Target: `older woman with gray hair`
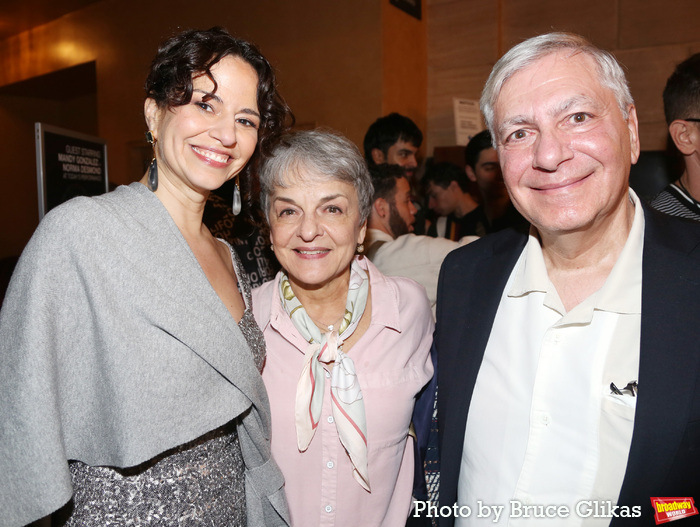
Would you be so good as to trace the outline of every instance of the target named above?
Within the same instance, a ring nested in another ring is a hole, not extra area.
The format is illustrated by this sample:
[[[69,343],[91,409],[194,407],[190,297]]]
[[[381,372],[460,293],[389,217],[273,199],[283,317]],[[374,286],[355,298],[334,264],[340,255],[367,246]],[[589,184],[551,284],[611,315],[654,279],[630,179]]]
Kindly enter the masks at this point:
[[[431,311],[424,289],[409,279],[383,276],[361,252],[372,198],[372,184],[362,156],[350,141],[334,133],[315,129],[286,136],[261,167],[261,202],[269,222],[274,251],[283,269],[275,279],[254,291],[254,312],[269,348],[262,375],[270,398],[272,417],[272,452],[285,477],[292,525],[358,525],[391,526],[404,525],[410,509],[413,474],[413,441],[409,439],[409,428],[416,395],[433,375],[429,356],[433,327]]]

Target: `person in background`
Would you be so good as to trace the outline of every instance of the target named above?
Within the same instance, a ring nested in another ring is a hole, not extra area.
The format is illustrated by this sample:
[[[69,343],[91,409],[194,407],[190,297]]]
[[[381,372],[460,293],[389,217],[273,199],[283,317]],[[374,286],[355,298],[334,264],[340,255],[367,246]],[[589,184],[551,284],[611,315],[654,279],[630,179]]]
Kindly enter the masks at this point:
[[[550,33],[526,40],[508,51],[494,66],[481,96],[481,108],[497,149],[505,183],[514,205],[532,225],[529,236],[508,229],[485,237],[446,256],[439,282],[434,346],[439,358],[440,505],[456,512],[440,517],[440,526],[507,525],[526,509],[544,511],[548,505],[563,507],[524,520],[532,525],[653,525],[654,510],[648,499],[660,496],[689,497],[700,495],[700,357],[697,344],[697,322],[700,316],[700,225],[658,213],[644,205],[629,186],[630,166],[637,161],[640,150],[637,114],[623,70],[612,56],[576,34]],[[478,512],[481,504],[489,513],[466,515],[466,506]]]
[[[261,168],[261,205],[269,220],[274,251],[283,269],[274,280],[253,291],[254,313],[266,339],[268,352],[262,375],[270,397],[272,417],[272,451],[284,474],[292,525],[365,526],[404,526],[410,509],[414,469],[414,441],[408,435],[416,395],[431,378],[433,369],[429,354],[434,322],[423,288],[407,278],[383,276],[367,258],[355,255],[362,249],[372,197],[372,185],[365,163],[357,148],[347,139],[325,130],[300,132],[284,137]]]
[[[371,168],[379,164],[387,164],[400,166],[404,170],[406,178],[413,192],[419,189],[417,180],[418,164],[417,154],[423,140],[423,134],[416,124],[409,118],[395,112],[379,118],[369,127],[364,138],[363,146],[367,165]],[[427,227],[426,211],[422,204],[423,200],[421,196],[413,195],[412,200],[416,209],[414,225],[414,231],[418,234],[424,234]]]
[[[493,146],[491,135],[488,130],[483,130],[470,139],[465,148],[465,169],[468,179],[477,185],[480,197],[480,205],[486,218],[486,229],[487,233],[495,232],[510,227],[526,233],[529,229],[529,224],[511,203],[502,175],[497,153]]]
[[[0,415],[0,509],[4,526],[24,525],[62,508],[52,521],[61,525],[98,526],[113,524],[289,525],[282,476],[270,455],[268,400],[260,373],[265,354],[263,336],[252,315],[249,283],[231,246],[213,237],[201,220],[208,193],[234,178],[246,189],[257,156],[266,156],[291,114],[277,93],[272,67],[252,44],[233,37],[222,28],[184,31],[161,43],[146,82],[145,118],[155,156],[144,179],[95,198],[76,198],[52,210],[42,221],[18,262],[0,316]],[[239,211],[243,203],[239,189],[232,205]]]
[[[394,112],[379,118],[369,127],[365,135],[363,143],[365,158],[369,167],[385,163],[402,167],[409,182],[414,181],[418,164],[416,155],[422,143],[423,135],[420,129],[410,118]]]
[[[422,180],[428,199],[428,207],[437,217],[428,228],[427,235],[456,241],[466,236],[483,236],[487,233],[488,223],[484,210],[469,192],[469,182],[464,170],[452,163],[446,162],[442,162],[431,165],[427,168]]]
[[[448,253],[460,246],[476,240],[476,236],[465,236],[459,242],[441,238],[412,234],[416,210],[411,200],[411,189],[402,169],[394,165],[382,164],[369,168],[374,190],[372,206],[368,222],[367,237],[365,241],[365,254],[377,267],[383,273],[389,276],[404,276],[414,280],[424,287],[433,311],[435,306],[439,270],[443,260]]]
[[[446,255],[458,247],[477,239],[477,237],[465,237],[459,242],[412,233],[415,210],[410,198],[411,190],[402,168],[394,165],[382,164],[369,168],[374,191],[365,244],[365,254],[381,272],[389,276],[404,276],[414,280],[424,287],[434,314],[439,270]],[[416,472],[413,497],[419,500],[429,500],[436,504],[439,484],[439,476],[436,432],[429,433],[431,423],[435,422],[435,376],[418,399],[414,413],[413,421],[417,437]],[[422,525],[412,515],[407,525]],[[432,356],[434,366],[436,357]]]
[[[679,64],[668,80],[663,93],[664,110],[670,136],[684,160],[684,171],[678,180],[670,184],[651,201],[651,206],[664,213],[700,222],[700,52]]]

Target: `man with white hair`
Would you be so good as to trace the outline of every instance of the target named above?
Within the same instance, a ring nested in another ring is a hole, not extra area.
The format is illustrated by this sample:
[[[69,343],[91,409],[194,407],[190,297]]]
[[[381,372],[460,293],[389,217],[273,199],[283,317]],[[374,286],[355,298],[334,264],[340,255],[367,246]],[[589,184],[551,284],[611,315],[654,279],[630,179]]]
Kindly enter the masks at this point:
[[[659,214],[642,204],[628,184],[630,168],[640,152],[637,115],[623,71],[613,57],[576,34],[555,33],[534,37],[512,48],[495,66],[482,93],[481,108],[492,135],[512,203],[532,225],[529,236],[510,231],[493,234],[449,254],[441,269],[434,345],[438,356],[438,405],[441,456],[440,525],[552,525],[556,526],[652,524],[652,496],[700,496],[700,358],[697,326],[700,315],[700,227]]]

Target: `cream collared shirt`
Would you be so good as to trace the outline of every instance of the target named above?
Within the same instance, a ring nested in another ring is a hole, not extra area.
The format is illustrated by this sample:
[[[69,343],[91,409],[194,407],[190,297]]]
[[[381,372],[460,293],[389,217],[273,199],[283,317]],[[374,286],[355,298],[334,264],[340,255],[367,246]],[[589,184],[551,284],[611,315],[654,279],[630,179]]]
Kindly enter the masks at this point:
[[[434,316],[437,293],[438,279],[441,265],[448,253],[461,246],[476,240],[477,236],[466,236],[457,241],[410,233],[394,238],[388,234],[378,229],[368,229],[364,245],[369,249],[376,242],[383,242],[370,259],[381,272],[388,276],[401,276],[413,279],[425,288]]]
[[[478,375],[468,415],[458,488],[458,504],[471,506],[471,516],[456,520],[456,526],[494,525],[495,514],[478,518],[486,505],[503,505],[498,524],[511,526],[544,524],[560,526],[606,525],[611,521],[603,507],[617,501],[625,472],[634,423],[636,397],[611,394],[610,382],[621,388],[638,378],[641,311],[642,257],[644,226],[643,211],[637,196],[630,189],[630,198],[635,206],[634,220],[623,250],[602,288],[567,313],[548,276],[539,240],[532,234],[511,274],[503,293]],[[553,518],[525,517],[522,505],[565,506],[569,513],[566,518],[558,511]]]

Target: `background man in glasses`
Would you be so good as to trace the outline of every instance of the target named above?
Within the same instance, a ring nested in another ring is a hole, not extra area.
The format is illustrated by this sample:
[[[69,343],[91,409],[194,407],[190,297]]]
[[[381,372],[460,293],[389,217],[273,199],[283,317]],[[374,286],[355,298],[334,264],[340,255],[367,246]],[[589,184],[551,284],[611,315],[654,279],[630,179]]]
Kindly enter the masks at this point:
[[[671,215],[700,221],[700,53],[692,56],[677,66],[673,74],[669,77],[663,95],[665,116],[669,127],[669,133],[679,151],[683,157],[684,171],[680,178],[666,187],[650,204],[660,211]]]
[[[440,273],[434,346],[438,357],[438,410],[441,454],[440,505],[441,526],[510,524],[521,525],[516,517],[528,509],[528,525],[651,525],[653,516],[650,496],[700,496],[700,358],[697,327],[700,316],[700,225],[663,215],[644,206],[628,185],[630,166],[638,160],[640,149],[636,111],[622,70],[613,57],[575,34],[554,33],[532,38],[514,47],[495,65],[482,94],[481,108],[492,135],[512,203],[532,225],[529,236],[505,229],[447,254]]]

